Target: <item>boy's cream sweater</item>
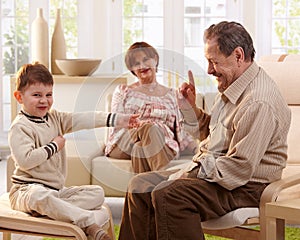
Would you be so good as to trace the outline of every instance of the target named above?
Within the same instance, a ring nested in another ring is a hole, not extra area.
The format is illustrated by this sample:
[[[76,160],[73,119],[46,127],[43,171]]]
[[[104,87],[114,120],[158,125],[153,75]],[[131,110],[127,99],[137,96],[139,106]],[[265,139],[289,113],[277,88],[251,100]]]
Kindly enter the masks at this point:
[[[57,152],[57,146],[52,140],[57,136],[84,129],[91,129],[93,128],[109,126],[110,114],[105,112],[95,112],[73,113],[61,112],[53,109],[47,114],[47,119],[29,116],[26,113],[20,112],[10,127],[8,139],[12,155],[15,161],[16,168],[12,177],[12,183],[41,183],[55,189],[61,189],[64,185],[66,177],[67,162],[66,161],[66,153],[65,148]]]

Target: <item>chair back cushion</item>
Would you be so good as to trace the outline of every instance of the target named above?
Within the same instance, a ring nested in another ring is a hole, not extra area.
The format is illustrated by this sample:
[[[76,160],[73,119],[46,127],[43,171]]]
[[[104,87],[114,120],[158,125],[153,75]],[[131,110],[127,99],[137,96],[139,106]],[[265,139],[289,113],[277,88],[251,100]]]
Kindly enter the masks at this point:
[[[299,92],[300,86],[300,65],[299,56],[293,56],[287,55],[283,61],[279,62],[260,61],[259,64],[274,80],[278,86],[283,96],[287,102],[291,110],[292,116],[291,124],[287,139],[288,145],[288,158],[287,165],[283,172],[283,178],[293,175],[298,174],[300,175],[300,151],[299,142],[300,130],[299,126],[300,120],[300,96]],[[294,197],[300,198],[300,186],[297,186],[284,191],[280,195],[281,200],[282,199]],[[291,60],[287,60],[288,57]]]

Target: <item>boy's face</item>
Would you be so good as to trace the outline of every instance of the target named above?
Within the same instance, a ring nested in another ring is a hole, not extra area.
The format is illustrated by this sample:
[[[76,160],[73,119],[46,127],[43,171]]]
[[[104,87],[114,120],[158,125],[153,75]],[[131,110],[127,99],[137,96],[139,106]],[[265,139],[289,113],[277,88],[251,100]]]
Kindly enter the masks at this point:
[[[16,91],[15,90],[14,95],[17,101],[23,106],[23,110],[27,113],[33,116],[42,117],[44,117],[50,109],[53,103],[53,98],[52,94],[53,90],[53,86],[51,85],[45,85],[42,83],[37,83],[35,84],[29,85],[29,86],[25,88],[25,90],[21,92],[20,91]]]

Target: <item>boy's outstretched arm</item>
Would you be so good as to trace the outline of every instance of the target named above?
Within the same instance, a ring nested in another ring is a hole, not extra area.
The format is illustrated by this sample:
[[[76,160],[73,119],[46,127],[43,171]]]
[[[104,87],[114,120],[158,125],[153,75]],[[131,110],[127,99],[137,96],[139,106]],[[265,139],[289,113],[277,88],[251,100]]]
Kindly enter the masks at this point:
[[[140,114],[122,114],[118,113],[120,114],[116,114],[116,122],[115,127],[124,128],[135,128],[139,126],[140,126],[141,123],[139,119]]]

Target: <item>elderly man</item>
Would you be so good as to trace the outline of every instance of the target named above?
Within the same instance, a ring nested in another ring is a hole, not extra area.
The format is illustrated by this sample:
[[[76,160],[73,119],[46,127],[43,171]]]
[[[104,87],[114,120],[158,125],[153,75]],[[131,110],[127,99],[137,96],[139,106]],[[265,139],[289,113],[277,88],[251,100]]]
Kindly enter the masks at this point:
[[[224,21],[210,26],[204,33],[205,55],[208,61],[208,73],[216,77],[219,91],[210,115],[206,113],[195,105],[195,90],[193,76],[189,71],[189,83],[185,83],[179,88],[180,96],[178,101],[186,124],[190,129],[194,129],[201,141],[198,152],[189,166],[175,173],[170,171],[142,173],[133,178],[128,186],[120,232],[120,240],[134,239],[139,240],[157,239],[161,240],[188,239],[205,239],[200,222],[219,217],[233,210],[243,207],[259,207],[259,203],[262,192],[268,184],[281,178],[282,171],[285,166],[287,158],[287,138],[291,117],[290,111],[273,80],[254,61],[255,51],[251,37],[240,23]]]

